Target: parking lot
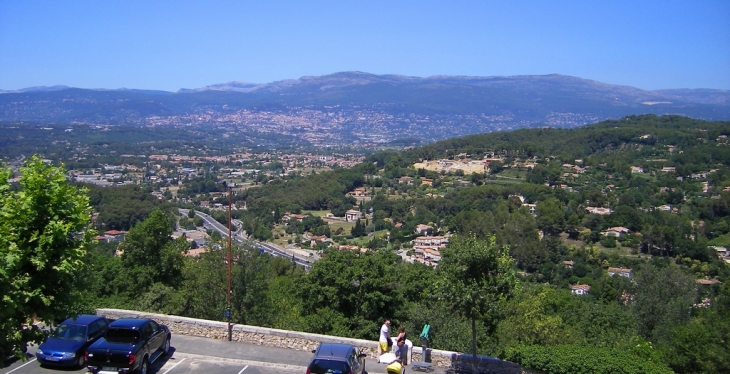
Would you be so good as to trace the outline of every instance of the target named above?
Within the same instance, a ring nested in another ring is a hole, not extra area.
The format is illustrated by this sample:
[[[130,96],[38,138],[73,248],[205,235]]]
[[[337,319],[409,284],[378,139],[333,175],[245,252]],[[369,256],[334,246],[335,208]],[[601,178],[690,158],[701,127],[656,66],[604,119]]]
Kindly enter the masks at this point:
[[[312,352],[234,342],[173,334],[171,342],[171,354],[158,360],[149,367],[149,373],[156,374],[205,374],[209,373],[232,374],[304,374],[313,355]],[[86,373],[86,368],[70,369],[46,368],[39,365],[34,356],[36,346],[30,346],[28,350],[29,356],[27,361],[19,361],[7,362],[0,367],[0,374],[45,374]],[[378,364],[374,359],[367,359],[365,369],[370,374],[385,374],[385,364]],[[435,367],[431,374],[445,374],[445,369]],[[416,372],[410,369],[405,370],[407,374]]]
[[[213,373],[232,374],[250,374],[279,373],[283,374],[304,373],[313,353],[286,349],[260,346],[194,337],[172,335],[172,354],[166,357],[162,357],[150,366],[149,373],[170,374]],[[86,368],[70,369],[41,367],[34,357],[35,347],[29,347],[29,360],[8,362],[0,370],[0,374],[34,374],[65,373],[86,373]]]
[[[306,367],[301,371],[294,366],[256,366],[256,364],[248,364],[243,360],[237,360],[233,359],[223,360],[193,355],[188,355],[182,354],[173,356],[167,360],[153,364],[150,368],[150,373],[171,374],[202,373],[243,374],[284,373],[303,373],[306,369]],[[52,373],[56,372],[65,373],[87,373],[86,369],[76,369],[78,370],[46,368],[41,367],[35,359],[25,362],[20,362],[3,369],[3,374],[8,373],[19,374]]]

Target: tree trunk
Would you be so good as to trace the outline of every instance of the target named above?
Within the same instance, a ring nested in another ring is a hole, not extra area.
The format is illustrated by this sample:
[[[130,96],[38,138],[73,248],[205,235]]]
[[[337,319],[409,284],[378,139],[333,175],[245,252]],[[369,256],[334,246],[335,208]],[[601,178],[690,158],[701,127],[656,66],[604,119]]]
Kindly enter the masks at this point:
[[[477,374],[477,353],[476,332],[476,318],[472,317],[471,319],[472,325],[472,362],[471,364],[472,368],[472,372],[473,374]]]

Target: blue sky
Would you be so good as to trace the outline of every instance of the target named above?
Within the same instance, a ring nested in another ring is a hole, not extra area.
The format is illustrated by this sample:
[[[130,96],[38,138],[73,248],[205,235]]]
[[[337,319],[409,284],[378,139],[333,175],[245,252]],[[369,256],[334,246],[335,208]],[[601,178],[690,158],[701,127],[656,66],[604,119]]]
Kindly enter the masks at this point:
[[[377,74],[397,74],[413,76],[450,75],[489,76],[532,75],[556,73],[646,89],[679,88],[707,88],[730,89],[730,0],[538,1],[505,0],[501,1],[276,1],[141,1],[137,0],[69,1],[0,0],[0,89],[9,90],[37,86],[65,85],[86,88],[120,88],[157,89],[171,91],[233,81],[260,83],[354,70]]]

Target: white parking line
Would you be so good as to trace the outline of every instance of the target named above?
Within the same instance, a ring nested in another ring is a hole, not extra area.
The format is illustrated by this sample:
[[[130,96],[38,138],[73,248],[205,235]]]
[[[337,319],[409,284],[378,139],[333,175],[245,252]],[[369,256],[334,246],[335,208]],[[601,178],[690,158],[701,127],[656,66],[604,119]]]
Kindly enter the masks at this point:
[[[168,373],[178,365],[184,361],[185,361],[186,358],[182,358],[181,360],[164,372],[163,374],[167,374]]]
[[[246,365],[242,370],[237,373],[240,374],[244,372],[249,366],[250,365]]]
[[[292,365],[290,364],[272,363],[259,361],[227,358],[179,352],[175,351],[174,356],[180,358],[189,358],[196,361],[221,363],[222,362],[249,366],[270,368],[271,369],[276,369],[286,371],[295,371],[301,373],[306,372],[307,366]]]
[[[36,361],[36,359],[34,358],[26,363],[14,369],[7,372],[6,374],[9,374],[13,372],[22,368],[23,367]]]

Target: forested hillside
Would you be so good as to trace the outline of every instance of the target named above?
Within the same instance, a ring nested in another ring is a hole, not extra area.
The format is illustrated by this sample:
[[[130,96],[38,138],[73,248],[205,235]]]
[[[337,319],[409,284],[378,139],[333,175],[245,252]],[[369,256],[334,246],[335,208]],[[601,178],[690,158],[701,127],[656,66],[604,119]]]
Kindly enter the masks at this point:
[[[432,347],[458,351],[470,351],[471,322],[435,292],[435,286],[442,278],[436,258],[419,257],[413,240],[423,236],[446,237],[474,234],[481,241],[493,237],[498,248],[507,246],[521,285],[513,297],[478,320],[478,353],[535,363],[536,354],[560,357],[561,352],[586,350],[586,356],[609,357],[618,349],[637,363],[666,366],[679,373],[730,371],[730,293],[728,260],[718,248],[730,245],[730,123],[701,121],[675,116],[639,116],[569,130],[537,129],[469,136],[399,152],[377,153],[356,167],[307,176],[288,175],[236,193],[234,203],[247,209],[233,212],[250,236],[320,251],[322,258],[306,273],[287,260],[259,254],[258,250],[235,248],[236,263],[233,269],[233,322],[376,340],[381,320],[391,318],[395,326],[404,325],[414,338],[425,323],[431,324]],[[165,214],[154,214],[131,229],[121,257],[113,257],[111,248],[100,245],[88,251],[92,271],[84,273],[90,288],[85,307],[119,307],[222,320],[225,307],[225,265],[218,245],[194,260],[179,253],[186,243],[166,240],[173,228]],[[348,210],[360,212],[362,218],[333,225],[322,218],[328,213],[339,218]],[[328,240],[317,243],[303,238],[310,235],[326,235]],[[478,173],[465,172],[456,165],[477,165]],[[301,221],[283,219],[293,214],[309,216]],[[448,257],[449,245],[441,253]]]

